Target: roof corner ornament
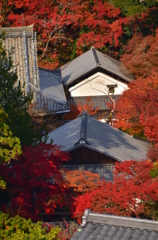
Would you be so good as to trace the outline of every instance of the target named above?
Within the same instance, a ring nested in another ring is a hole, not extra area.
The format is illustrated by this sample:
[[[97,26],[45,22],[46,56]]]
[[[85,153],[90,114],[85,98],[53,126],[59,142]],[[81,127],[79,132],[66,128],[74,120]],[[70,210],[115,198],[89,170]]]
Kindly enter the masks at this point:
[[[83,216],[82,217],[82,221],[81,226],[84,227],[85,227],[88,222],[88,219],[89,213],[93,212],[89,209],[86,209]]]

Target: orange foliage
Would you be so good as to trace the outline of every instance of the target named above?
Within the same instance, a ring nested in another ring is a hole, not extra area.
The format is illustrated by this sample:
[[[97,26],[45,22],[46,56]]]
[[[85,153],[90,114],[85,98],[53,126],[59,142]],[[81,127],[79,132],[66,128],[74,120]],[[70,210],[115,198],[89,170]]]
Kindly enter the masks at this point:
[[[77,106],[77,107],[73,105],[70,106],[70,112],[65,114],[64,119],[66,120],[70,120],[74,119],[80,114],[85,111],[86,112],[90,115],[93,115],[97,113],[99,109],[99,108],[98,106],[95,110],[94,105],[94,103],[90,103],[91,99],[91,97],[87,97],[86,99],[86,103],[84,104],[83,105],[80,101]]]
[[[78,193],[83,193],[90,192],[98,188],[99,185],[100,187],[100,176],[97,174],[95,174],[85,170],[65,170],[64,168],[64,173],[65,179],[67,183],[66,184],[68,188],[73,188],[73,192],[74,191]]]

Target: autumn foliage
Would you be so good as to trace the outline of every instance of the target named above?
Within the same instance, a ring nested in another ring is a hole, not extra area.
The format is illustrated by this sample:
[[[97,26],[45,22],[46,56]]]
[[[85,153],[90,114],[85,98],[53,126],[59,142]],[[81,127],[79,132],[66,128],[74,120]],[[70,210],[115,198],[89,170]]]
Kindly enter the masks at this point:
[[[117,114],[116,115],[117,120],[115,126],[123,130],[132,135],[135,135],[141,137],[145,137],[153,143],[154,145],[152,150],[150,150],[149,156],[153,161],[157,160],[156,156],[158,156],[157,144],[158,142],[158,115],[157,111],[158,107],[158,74],[154,72],[145,79],[140,78],[134,81],[129,84],[129,90],[125,91],[119,100],[116,105]]]
[[[136,78],[140,78],[138,77],[144,78],[149,77],[152,71],[154,71],[158,74],[158,60],[157,62],[158,50],[157,48],[158,44],[158,29],[156,29],[154,34],[153,35],[149,35],[144,37],[142,33],[139,32],[134,34],[132,38],[126,46],[124,46],[124,50],[125,52],[121,58],[121,60]]]
[[[18,0],[10,0],[8,1],[2,0],[0,4],[1,9],[0,14],[0,25],[3,27],[13,27],[26,26],[34,24],[34,29],[37,33],[38,46],[39,64],[42,67],[53,69],[67,62],[94,46],[95,48],[107,53],[112,56],[118,56],[123,53],[123,45],[129,41],[135,33],[139,32],[145,35],[149,35],[153,34],[157,26],[158,28],[157,18],[156,18],[158,11],[157,7],[149,8],[143,13],[138,14],[131,17],[125,17],[125,16],[121,8],[114,7],[111,3],[111,1],[93,0],[91,1],[87,0],[83,1],[77,0],[72,1],[68,0],[53,1],[49,0],[26,0],[22,1]],[[151,7],[154,3],[148,5]]]
[[[6,179],[7,185],[8,196],[6,200],[2,205],[2,210],[8,212],[12,215],[18,214],[23,217],[30,218],[35,221],[35,220],[40,219],[41,213],[49,215],[54,213],[57,206],[61,207],[67,203],[68,204],[66,189],[63,185],[63,177],[59,169],[60,164],[61,166],[61,161],[68,161],[69,157],[69,154],[61,151],[59,147],[49,144],[42,144],[42,143],[35,147],[31,147],[33,146],[23,148],[23,154],[18,162],[12,161],[10,166],[1,166],[0,173]]]
[[[64,119],[66,120],[70,120],[74,119],[78,116],[83,112],[85,111],[85,112],[91,116],[91,115],[95,115],[98,111],[99,109],[99,105],[96,109],[94,106],[94,104],[95,103],[91,102],[91,97],[86,97],[86,103],[84,104],[80,102],[76,105],[78,106],[72,105],[70,107],[70,112],[65,114]]]
[[[31,146],[23,148],[23,153],[17,162],[13,161],[12,160],[10,166],[1,166],[0,171],[0,175],[6,180],[7,184],[6,191],[0,192],[3,196],[0,204],[3,211],[8,213],[12,216],[19,214],[21,217],[30,218],[35,221],[47,216],[53,218],[56,208],[60,209],[61,208],[69,209],[73,200],[73,196],[77,196],[86,192],[89,192],[97,188],[100,184],[100,176],[83,170],[84,171],[77,170],[71,171],[61,167],[62,162],[70,160],[70,153],[62,152],[58,146],[49,144],[40,143],[39,145],[33,147]]]
[[[64,177],[66,181],[66,186],[71,189],[73,189],[73,191],[79,194],[84,194],[82,193],[90,192],[98,188],[99,185],[101,184],[100,177],[98,174],[95,174],[85,170],[73,170],[64,169]]]
[[[158,138],[158,113],[157,115],[158,103],[157,99],[158,97],[158,55],[157,48],[158,30],[157,25],[154,18],[157,8],[152,8],[145,13],[141,13],[141,17],[135,17],[134,27],[138,26],[139,22],[139,30],[134,33],[131,39],[128,44],[123,46],[124,52],[121,58],[121,60],[132,74],[135,76],[135,80],[129,83],[129,89],[125,91],[119,100],[116,105],[116,118],[117,120],[115,126],[131,135],[145,138],[152,142],[153,146],[150,150],[148,155],[153,161],[157,161],[158,152],[157,148]]]
[[[121,10],[115,7],[106,1],[98,0],[89,1],[89,0],[84,1],[74,0],[73,1],[67,0],[54,1],[48,0],[26,0],[22,1],[16,0],[10,0],[8,1],[2,1],[1,8],[1,14],[0,22],[1,26],[18,26],[26,26],[34,24],[34,30],[36,30],[38,35],[38,42],[39,64],[41,67],[50,68],[56,68],[61,64],[65,63],[72,58],[84,52],[93,45],[98,49],[104,50],[112,55],[116,54],[118,55],[117,51],[119,50],[122,44],[120,40],[125,33],[124,26],[130,22],[121,16]]]
[[[150,171],[153,167],[153,163],[149,161],[142,161],[138,162],[134,161],[127,161],[125,162],[116,164],[114,175],[114,182],[104,182],[104,184],[96,190],[77,197],[72,209],[74,217],[80,221],[85,209],[89,208],[90,209],[95,212],[112,214],[116,215],[125,216],[132,216],[149,218],[154,219],[158,218],[157,206],[158,208],[158,179],[150,177]]]
[[[129,83],[129,89],[123,93],[116,105],[116,127],[130,134],[145,138],[153,143],[153,147],[148,154],[150,159],[154,161],[158,161],[158,46],[158,23],[157,19],[158,11],[157,7],[149,9],[145,12],[133,17],[124,17],[120,8],[116,8],[107,1],[97,0],[74,1],[66,0],[55,1],[49,0],[2,0],[0,3],[0,25],[3,27],[27,26],[34,23],[34,28],[37,32],[37,38],[39,62],[39,66],[52,69],[62,65],[77,56],[88,50],[92,46],[112,56],[118,57],[122,54],[121,60],[134,76],[136,80]],[[7,183],[6,198],[1,201],[1,206],[3,210],[13,215],[19,214],[24,217],[36,220],[40,218],[41,214],[47,214],[48,216],[55,213],[55,208],[67,206],[73,201],[69,198],[71,194],[76,197],[73,205],[72,213],[79,221],[85,209],[89,208],[96,212],[130,216],[142,217],[154,219],[158,219],[158,181],[157,176],[153,179],[150,174],[154,164],[149,161],[140,161],[142,162],[129,161],[116,165],[113,182],[103,182],[98,186],[99,177],[88,172],[70,171],[66,170],[63,175],[59,170],[62,161],[68,161],[69,155],[61,151],[59,147],[50,145],[39,144],[36,148],[31,146],[23,148],[23,154],[17,162],[11,160],[11,165],[7,166],[1,166],[0,175],[4,177]],[[71,112],[64,115],[66,120],[75,119],[82,111],[86,111],[90,115],[96,114],[99,109],[94,109],[94,105],[87,98],[87,103],[83,104],[79,103],[78,106],[71,106]],[[107,104],[110,109],[114,110],[114,105]]]

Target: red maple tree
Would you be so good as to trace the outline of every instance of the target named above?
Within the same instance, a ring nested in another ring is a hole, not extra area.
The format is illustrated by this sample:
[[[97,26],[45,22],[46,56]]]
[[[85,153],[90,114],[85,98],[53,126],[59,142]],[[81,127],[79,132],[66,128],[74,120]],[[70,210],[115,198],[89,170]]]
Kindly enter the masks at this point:
[[[34,221],[40,219],[42,213],[47,215],[54,214],[55,209],[57,206],[61,207],[68,203],[66,188],[64,186],[63,181],[64,183],[63,177],[58,167],[61,166],[61,161],[66,161],[70,158],[68,153],[60,151],[60,148],[54,145],[42,143],[35,147],[30,146],[23,148],[23,153],[18,162],[12,161],[10,166],[1,166],[0,172],[1,176],[5,177],[7,184],[7,191],[8,195],[6,201],[2,205],[2,210],[9,213],[12,215],[20,214],[19,215],[26,218],[30,218]]]
[[[25,26],[34,24],[34,28],[38,34],[38,50],[40,58],[39,65],[46,68],[55,68],[71,59],[70,55],[78,55],[90,48],[93,44],[98,49],[102,49],[102,50],[116,53],[120,46],[120,41],[124,32],[123,28],[125,24],[124,18],[121,17],[121,11],[105,1],[99,0],[87,1],[73,0],[74,1],[66,0],[55,1],[47,0],[26,0],[22,1],[16,0],[10,0],[8,1],[3,1],[1,8],[1,17],[0,22],[1,26]]]
[[[130,216],[143,217],[148,218],[157,219],[158,195],[158,184],[157,177],[153,179],[150,175],[150,172],[153,167],[153,163],[149,161],[139,161],[141,162],[133,161],[126,161],[122,163],[116,164],[114,175],[114,182],[104,182],[104,184],[96,190],[77,197],[72,208],[73,215],[80,222],[82,216],[84,212],[84,210],[88,208],[95,212],[112,214],[124,216]]]
[[[116,105],[116,112],[117,110],[116,118],[117,120],[115,124],[116,127],[121,129],[132,135],[136,135],[141,137],[144,136],[154,144],[158,143],[158,115],[157,111],[158,107],[158,73],[154,72],[151,72],[151,75],[145,79],[144,78],[140,78],[134,81],[129,84],[129,90],[125,91],[119,100]],[[154,147],[154,152],[157,150],[156,145]],[[150,150],[150,157],[153,155]]]
[[[62,0],[58,1],[44,0],[26,0],[22,1],[18,0],[7,0],[9,1],[2,0],[0,3],[1,10],[0,15],[0,25],[3,27],[14,26],[26,26],[34,23],[34,28],[37,32],[38,36],[37,38],[38,42],[39,66],[47,68],[55,68],[65,63],[83,52],[84,52],[94,45],[98,49],[109,54],[110,55],[118,57],[122,50],[123,45],[129,41],[135,32],[140,32],[144,35],[153,34],[157,26],[157,22],[156,18],[158,9],[156,7],[149,9],[144,13],[137,15],[133,18],[123,16],[120,9],[115,7],[107,1],[97,0],[90,1],[86,0],[82,1],[78,0]]]
[[[57,54],[60,55],[60,49],[62,53],[63,52],[60,48],[67,46],[71,43],[72,39],[70,34],[68,35],[66,30],[76,21],[74,14],[68,14],[73,11],[73,5],[76,5],[77,0],[72,3],[68,0],[67,1],[63,0],[59,1],[43,0],[40,1],[36,0],[26,0],[22,1],[16,0],[10,0],[4,2],[2,6],[2,11],[1,11],[3,15],[1,23],[2,26],[11,26],[13,27],[26,26],[34,24],[34,30],[36,30],[38,34],[38,40],[39,62],[39,67],[51,68],[55,68],[59,66],[59,60]]]
[[[157,27],[154,34],[144,37],[142,33],[139,32],[134,34],[132,38],[128,43],[128,44],[124,46],[124,52],[125,52],[121,58],[121,60],[126,66],[134,75],[136,79],[140,77],[143,78],[149,77],[152,71],[158,72],[158,60],[157,62],[158,51],[157,47],[158,43],[158,29]]]

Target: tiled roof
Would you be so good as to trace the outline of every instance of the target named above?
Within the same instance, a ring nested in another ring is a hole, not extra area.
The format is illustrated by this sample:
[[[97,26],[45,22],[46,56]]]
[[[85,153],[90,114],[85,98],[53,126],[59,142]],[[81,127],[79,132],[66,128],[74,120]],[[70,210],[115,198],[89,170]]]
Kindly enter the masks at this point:
[[[7,51],[12,51],[13,64],[17,70],[18,80],[24,88],[25,92],[28,93],[31,89],[34,93],[34,99],[38,104],[38,108],[47,110],[55,112],[63,112],[68,111],[69,107],[67,103],[63,86],[59,70],[51,71],[42,69],[38,69],[37,56],[37,45],[36,34],[33,29],[33,25],[25,27],[1,28],[0,31],[5,33],[5,39],[3,40],[3,44]]]
[[[95,214],[88,210],[86,210],[84,214],[82,223],[78,228],[74,235],[71,238],[71,240],[93,240],[91,239],[98,240],[158,240],[158,221],[153,221],[149,220],[132,218],[124,217],[119,217],[110,215],[102,214]]]
[[[64,85],[68,85],[72,83],[77,79],[96,69],[99,70],[103,70],[108,73],[113,75],[127,82],[131,81],[133,79],[132,78],[127,71],[124,66],[121,62],[109,56],[98,51],[93,47],[91,49],[78,57],[62,67],[61,68],[62,80],[63,78]]]
[[[47,142],[50,142],[50,139],[53,139],[55,144],[63,146],[63,150],[70,151],[83,146],[90,149],[97,151],[118,161],[133,160],[138,160],[145,159],[149,147],[149,143],[135,139],[121,131],[118,130],[105,123],[103,123],[90,117],[84,112],[81,116],[56,129],[48,134],[48,138]]]
[[[60,72],[56,70],[57,71],[52,71],[39,68],[39,73],[40,85],[40,89],[41,93],[42,93],[55,101],[55,102],[63,104],[66,104],[66,99],[64,90],[63,85],[61,81]]]
[[[5,38],[3,41],[3,45],[6,49],[8,51],[12,51],[12,56],[13,64],[17,70],[18,79],[23,87],[25,83],[25,91],[28,92],[29,90],[29,86],[28,84],[30,83],[36,87],[39,88],[39,79],[38,75],[37,58],[37,47],[36,34],[33,30],[33,25],[25,27],[1,28],[0,27],[0,32],[4,32],[5,34]]]
[[[89,102],[94,104],[93,106],[95,110],[99,105],[99,110],[107,110],[109,109],[106,104],[106,102],[111,103],[111,101],[108,95],[103,95],[99,96],[90,96],[91,101]],[[83,105],[87,103],[86,98],[88,97],[70,97],[68,100],[69,104],[72,105],[76,106],[80,103],[84,104]],[[120,95],[113,95],[112,97],[115,101],[115,102],[119,99]]]
[[[5,28],[1,28],[0,33],[5,31],[5,40],[3,40],[3,44],[8,51],[12,51],[12,57],[15,68],[17,70],[18,80],[24,88],[24,89],[27,94],[31,90],[35,93],[34,96],[35,100],[36,100],[42,109],[44,105],[49,111],[60,112],[68,111],[69,105],[66,101],[66,98],[63,86],[63,82],[67,86],[77,79],[87,74],[96,69],[102,69],[107,73],[112,74],[116,77],[124,80],[128,82],[132,79],[127,75],[122,63],[98,51],[93,47],[88,51],[67,64],[57,70],[50,71],[42,69],[38,69],[37,56],[37,45],[36,34],[33,29],[33,25],[29,26],[21,27]],[[103,100],[98,98],[99,99],[95,99],[96,105],[98,100]],[[105,106],[99,106],[105,110]],[[98,103],[101,105],[101,102]]]

